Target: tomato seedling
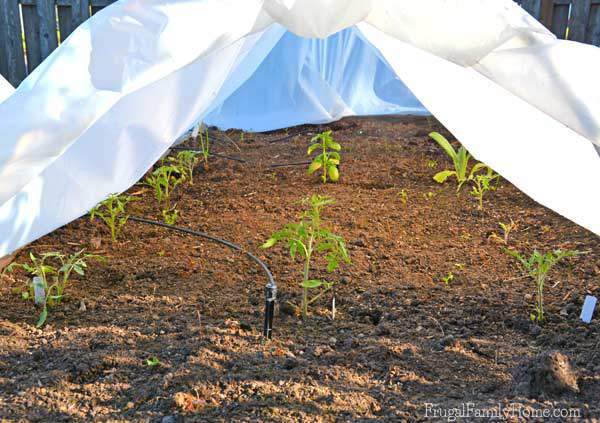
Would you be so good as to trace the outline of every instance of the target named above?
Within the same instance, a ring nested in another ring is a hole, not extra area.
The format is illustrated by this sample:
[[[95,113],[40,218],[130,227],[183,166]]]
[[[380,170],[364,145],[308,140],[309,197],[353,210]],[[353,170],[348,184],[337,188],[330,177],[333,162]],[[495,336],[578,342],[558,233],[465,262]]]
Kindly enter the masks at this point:
[[[30,251],[29,257],[31,264],[25,263],[21,264],[17,263],[12,263],[6,268],[4,272],[11,272],[17,268],[21,268],[28,274],[33,277],[38,277],[39,286],[42,290],[42,297],[39,303],[42,308],[36,327],[41,327],[46,321],[48,314],[48,307],[52,307],[60,304],[65,295],[65,290],[69,285],[72,273],[74,272],[84,277],[88,259],[96,259],[105,260],[102,256],[91,254],[84,254],[85,249],[78,252],[70,255],[66,255],[58,252],[52,252],[44,253],[37,257]],[[36,300],[36,296],[34,282],[32,281],[27,284],[27,288],[21,294],[23,298],[27,300],[31,299]],[[53,265],[48,264],[49,261],[54,261]]]
[[[208,170],[208,160],[210,156],[210,141],[209,137],[208,128],[206,128],[204,135],[202,132],[202,128],[203,124],[199,123],[194,129],[192,134],[192,138],[196,139],[199,145],[201,153],[203,157],[204,165],[205,170]]]
[[[310,208],[301,214],[299,222],[287,224],[283,229],[272,234],[270,238],[261,247],[265,249],[270,248],[280,242],[287,242],[290,255],[295,260],[298,254],[304,261],[303,278],[300,284],[303,291],[301,306],[303,320],[307,318],[308,306],[333,289],[335,283],[310,277],[311,264],[317,255],[321,255],[327,263],[326,270],[330,273],[334,271],[343,263],[351,263],[344,239],[330,231],[323,223],[321,216],[323,208],[334,203],[333,199],[324,196],[315,195],[305,199],[301,202]],[[320,293],[309,299],[309,291],[318,289]]]
[[[311,140],[312,145],[308,149],[307,155],[311,155],[318,150],[321,151],[313,160],[308,169],[308,174],[311,175],[322,168],[322,174],[321,178],[324,185],[329,180],[336,183],[339,179],[339,166],[341,158],[339,153],[341,150],[341,145],[333,140],[332,131],[327,131],[313,137]]]
[[[108,198],[100,203],[90,211],[90,221],[99,218],[107,225],[110,230],[112,242],[115,242],[120,234],[123,227],[127,222],[129,218],[129,214],[127,214],[126,209],[129,202],[136,201],[134,197],[126,195],[111,194]]]
[[[488,173],[472,175],[469,178],[472,182],[473,185],[470,194],[478,200],[478,209],[483,211],[483,198],[485,193],[490,190],[494,190],[490,183],[495,179],[499,178],[499,175],[494,173],[492,169],[488,167]]]
[[[163,218],[167,224],[175,224],[179,213],[175,206],[171,206],[171,197],[176,187],[182,183],[185,179],[184,172],[179,166],[171,165],[164,165],[153,171],[151,175],[146,180],[146,184],[154,189],[155,195],[161,209]]]
[[[169,159],[171,163],[172,163],[181,170],[183,171],[183,177],[190,182],[188,183],[193,186],[193,182],[194,170],[198,163],[199,162],[198,153],[193,151],[187,150],[179,152],[176,156]]]
[[[572,250],[565,251],[557,250],[543,254],[536,250],[531,254],[529,258],[526,258],[516,251],[508,249],[503,249],[507,254],[516,259],[523,268],[534,281],[536,286],[535,312],[530,315],[532,321],[536,321],[540,323],[544,320],[544,288],[546,279],[549,272],[556,264],[565,259],[583,254],[583,252]]]

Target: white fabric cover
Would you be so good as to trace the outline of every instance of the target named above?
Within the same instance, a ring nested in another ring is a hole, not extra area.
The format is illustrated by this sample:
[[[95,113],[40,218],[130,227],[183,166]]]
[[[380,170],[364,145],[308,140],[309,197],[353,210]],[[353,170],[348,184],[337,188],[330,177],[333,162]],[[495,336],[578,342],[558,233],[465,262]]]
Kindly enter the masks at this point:
[[[600,49],[557,39],[510,0],[150,0],[120,0],[85,22],[11,94],[0,78],[0,257],[80,216],[109,194],[123,191],[137,181],[178,136],[199,120],[248,129],[274,129],[294,123],[326,122],[351,114],[423,113],[426,108],[445,124],[477,158],[487,163],[536,200],[593,231],[600,234],[600,199],[595,193],[600,170],[600,159],[591,143],[600,144],[600,91],[596,88]],[[255,99],[263,116],[253,117],[248,95]],[[302,37],[329,37],[321,42]]]
[[[14,89],[10,83],[0,76],[0,103],[6,98],[13,93]]]

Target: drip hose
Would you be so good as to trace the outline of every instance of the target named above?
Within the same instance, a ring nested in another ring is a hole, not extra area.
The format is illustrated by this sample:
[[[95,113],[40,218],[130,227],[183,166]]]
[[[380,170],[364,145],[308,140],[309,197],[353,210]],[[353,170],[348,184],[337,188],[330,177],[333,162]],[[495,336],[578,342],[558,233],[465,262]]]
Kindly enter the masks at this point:
[[[269,143],[275,143],[279,142],[286,141],[289,139],[291,139],[309,132],[313,132],[314,128],[306,128],[308,129],[301,130],[297,132],[294,134],[288,135],[278,138],[273,139],[266,141]]]
[[[208,234],[181,227],[166,224],[161,222],[149,220],[144,218],[134,216],[130,216],[129,220],[145,224],[165,228],[174,231],[206,239],[226,246],[234,250],[245,254],[262,268],[267,275],[268,283],[265,288],[265,310],[264,317],[263,336],[268,339],[272,339],[272,333],[274,312],[277,290],[276,282],[270,270],[265,263],[253,254],[245,250],[240,246],[229,241],[212,236]]]
[[[238,162],[244,164],[257,164],[254,162],[237,157],[234,157],[211,152],[209,157],[215,157]],[[304,161],[302,162],[273,164],[268,165],[269,168],[278,168],[299,166],[303,166],[308,165],[312,163],[311,161]],[[199,154],[203,152],[199,150],[190,149],[185,147],[179,146],[174,146],[169,149],[178,151],[182,150],[189,151]]]

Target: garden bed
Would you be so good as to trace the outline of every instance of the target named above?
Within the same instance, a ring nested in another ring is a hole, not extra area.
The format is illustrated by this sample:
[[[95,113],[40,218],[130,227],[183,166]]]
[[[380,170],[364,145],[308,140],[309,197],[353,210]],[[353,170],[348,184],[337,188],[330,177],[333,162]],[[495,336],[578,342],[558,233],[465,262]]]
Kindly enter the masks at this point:
[[[346,238],[353,263],[329,277],[336,281],[337,317],[331,321],[328,300],[317,303],[304,323],[287,307],[277,309],[272,342],[261,338],[265,274],[245,256],[204,240],[133,222],[126,224],[122,239],[113,245],[105,227],[84,217],[37,241],[18,255],[17,261],[26,260],[28,252],[89,250],[107,257],[106,263],[92,262],[86,276],[72,285],[63,304],[50,311],[46,327],[35,329],[36,310],[13,292],[25,280],[20,273],[0,283],[0,419],[36,421],[84,420],[155,421],[233,420],[318,421],[373,419],[424,420],[427,402],[446,408],[472,401],[479,408],[518,405],[535,408],[578,408],[584,416],[600,418],[600,328],[597,319],[587,326],[578,319],[585,294],[600,295],[599,238],[532,201],[506,181],[485,197],[483,212],[465,187],[457,197],[455,183],[436,184],[431,175],[449,166],[448,158],[426,134],[441,127],[430,118],[347,119],[324,127],[290,128],[289,135],[304,128],[305,134],[274,143],[268,141],[288,134],[284,131],[263,135],[226,133],[242,149],[238,152],[230,143],[214,142],[213,151],[247,160],[247,164],[215,157],[206,171],[199,167],[193,186],[182,186],[175,198],[181,215],[178,225],[213,234],[239,244],[266,260],[279,285],[279,305],[300,300],[301,263],[291,261],[285,248],[259,249],[272,232],[296,218],[302,207],[297,201],[315,192],[332,197],[338,202],[324,213],[334,230]],[[557,398],[527,399],[513,393],[512,371],[522,360],[548,350],[558,350],[569,356],[578,370],[580,393]],[[540,328],[530,322],[535,286],[502,248],[500,222],[516,222],[507,245],[520,251],[574,249],[592,253],[560,263],[550,275],[546,293],[547,322]],[[268,165],[305,161],[310,137],[325,128],[333,129],[335,137],[343,146],[340,182],[326,185],[306,174],[306,166],[273,168]],[[128,191],[140,199],[131,205],[132,214],[157,219],[161,218],[151,191],[140,184]],[[156,356],[161,364],[149,366],[145,360]],[[447,286],[441,279],[450,274],[454,276]]]

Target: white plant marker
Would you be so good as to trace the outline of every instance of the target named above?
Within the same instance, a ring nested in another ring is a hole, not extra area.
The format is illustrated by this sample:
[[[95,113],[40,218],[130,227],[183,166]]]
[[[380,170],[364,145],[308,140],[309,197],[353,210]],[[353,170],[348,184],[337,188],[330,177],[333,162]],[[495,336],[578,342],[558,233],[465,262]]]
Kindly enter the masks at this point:
[[[42,283],[42,281],[41,277],[37,276],[33,278],[33,282],[32,283],[34,291],[34,301],[36,305],[43,305],[45,300],[46,295],[44,287]]]
[[[592,318],[597,302],[597,298],[592,296],[587,295],[584,303],[582,312],[580,317],[583,322],[587,323],[591,323]]]

